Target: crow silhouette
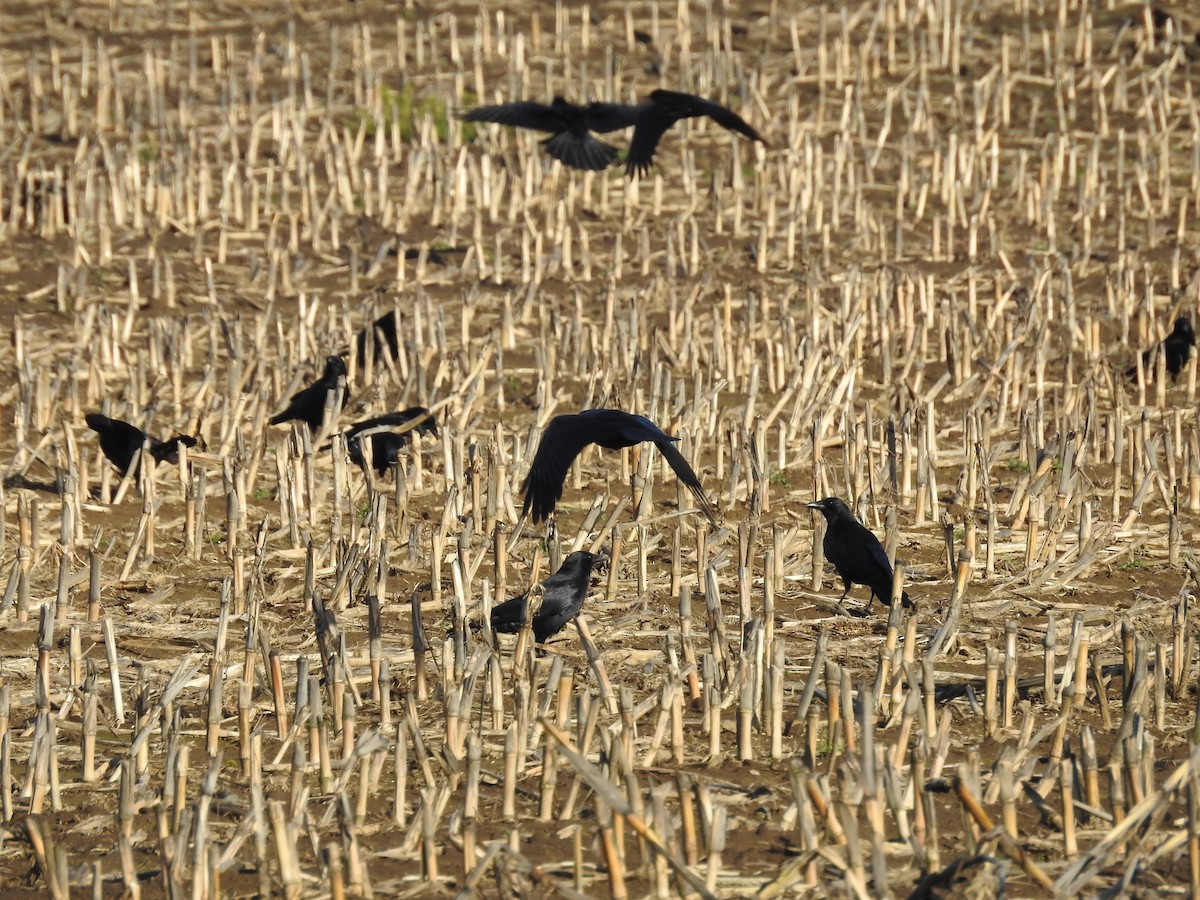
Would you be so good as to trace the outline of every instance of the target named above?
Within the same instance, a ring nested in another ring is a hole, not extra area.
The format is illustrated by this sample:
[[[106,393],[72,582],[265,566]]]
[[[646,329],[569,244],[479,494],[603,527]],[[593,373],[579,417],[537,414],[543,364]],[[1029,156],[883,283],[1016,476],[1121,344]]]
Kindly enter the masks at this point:
[[[524,496],[522,515],[531,511],[534,523],[546,520],[561,497],[563,482],[573,461],[586,446],[593,443],[608,449],[620,449],[648,441],[654,443],[680,479],[693,493],[706,517],[715,525],[717,521],[714,510],[691,466],[673,445],[680,439],[668,435],[647,418],[613,409],[590,409],[577,414],[567,414],[554,417],[545,430],[521,489]]]
[[[521,101],[498,105],[478,107],[461,113],[460,118],[466,121],[493,123],[551,133],[549,137],[540,142],[547,154],[574,169],[599,171],[608,167],[617,158],[617,149],[594,137],[591,132],[606,133],[633,126],[641,108],[633,105],[593,102],[586,105],[576,105],[556,96],[549,105],[530,101]]]
[[[358,357],[360,361],[364,360],[369,346],[376,364],[382,363],[384,359],[384,348],[386,347],[393,361],[397,360],[399,347],[395,311],[389,311],[378,318],[369,326],[359,330],[356,337]]]
[[[941,870],[928,874],[919,881],[905,900],[1002,900],[1006,895],[1006,884],[1008,861],[1001,857],[981,853],[975,856],[959,858]]]
[[[439,436],[436,423],[426,407],[413,407],[402,411],[384,414],[356,423],[344,432],[348,454],[352,462],[361,467],[365,465],[362,449],[362,439],[369,437],[371,445],[371,465],[382,476],[397,460],[399,450],[409,443],[413,432]],[[425,417],[415,425],[405,428],[411,421]],[[399,431],[390,430],[395,428],[403,428]]]
[[[346,376],[346,367],[340,356],[329,356],[326,361],[322,377],[313,384],[292,395],[288,406],[269,420],[269,424],[277,424],[293,420],[301,420],[305,422],[313,434],[318,433],[323,422],[327,396],[337,388],[338,378]],[[342,408],[348,400],[348,391],[344,391],[342,397]]]
[[[681,119],[707,116],[728,130],[735,131],[754,141],[766,143],[759,133],[734,112],[712,101],[689,94],[660,89],[651,92],[649,101],[638,106],[631,143],[626,158],[626,171],[628,176],[645,175],[650,169],[657,146],[663,134]]]
[[[822,546],[826,558],[834,567],[843,580],[845,588],[841,599],[847,597],[854,583],[868,585],[872,592],[872,600],[877,596],[886,606],[891,604],[893,584],[893,571],[884,549],[875,535],[856,519],[847,505],[840,498],[829,497],[806,505],[810,508],[821,510],[828,523]],[[902,601],[905,607],[913,606],[907,594],[902,592]]]
[[[588,591],[591,570],[605,558],[587,551],[576,551],[569,555],[558,570],[541,583],[542,599],[538,608],[534,610],[531,622],[536,643],[544,643],[578,615]],[[524,622],[528,593],[501,602],[492,609],[490,622],[493,630],[500,633],[517,633]]]
[[[156,462],[178,463],[178,446],[196,447],[198,442],[197,438],[186,435],[178,435],[165,441],[160,441],[148,435],[139,428],[128,422],[108,417],[99,413],[88,413],[85,417],[86,425],[98,434],[101,449],[107,459],[124,475],[128,472],[137,451],[142,449],[144,441],[148,438],[150,442],[149,453]]]
[[[1155,368],[1155,354],[1161,351],[1166,357],[1166,369],[1174,381],[1187,362],[1196,343],[1195,333],[1189,317],[1181,316],[1175,320],[1172,332],[1159,344],[1143,352],[1142,356],[1145,378],[1149,381],[1153,379]],[[1136,380],[1137,365],[1127,369],[1126,376],[1132,380]]]

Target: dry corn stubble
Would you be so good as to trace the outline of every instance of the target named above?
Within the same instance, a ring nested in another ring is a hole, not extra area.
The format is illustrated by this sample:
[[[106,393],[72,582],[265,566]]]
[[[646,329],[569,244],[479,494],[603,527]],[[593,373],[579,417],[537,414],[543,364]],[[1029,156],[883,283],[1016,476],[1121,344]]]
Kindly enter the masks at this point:
[[[1196,24],[1174,7],[1109,11],[1078,2],[771,4],[751,12],[720,4],[460,5],[136,3],[6,9],[0,60],[0,302],[11,330],[0,351],[5,480],[0,488],[0,811],[11,837],[0,845],[0,890],[80,890],[365,895],[504,888],[565,894],[778,896],[797,886],[838,884],[856,896],[905,895],[923,876],[963,861],[946,879],[994,878],[999,864],[1018,894],[1139,885],[1200,892],[1200,821],[1195,750],[1195,534],[1200,497],[1195,361],[1177,379],[1139,354],[1197,308],[1200,172]],[[517,98],[633,101],[660,85],[705,94],[735,109],[770,142],[764,149],[700,120],[665,136],[647,179],[567,171],[544,156],[534,136],[456,123],[456,108]],[[593,405],[636,410],[678,436],[725,522],[712,529],[652,448],[585,452],[572,468],[552,531],[517,526],[518,488],[549,418]],[[357,471],[305,429],[265,424],[328,353],[348,350],[350,404],[328,428],[418,403],[436,411],[440,429],[401,452],[399,476]],[[464,622],[545,576],[572,549],[613,547],[612,569],[545,658]],[[839,610],[807,500],[842,495],[900,563],[917,612],[858,617],[861,589]],[[203,437],[177,464],[121,479],[101,457],[82,416],[99,408],[153,431]],[[358,359],[356,333],[395,309],[398,344]]]

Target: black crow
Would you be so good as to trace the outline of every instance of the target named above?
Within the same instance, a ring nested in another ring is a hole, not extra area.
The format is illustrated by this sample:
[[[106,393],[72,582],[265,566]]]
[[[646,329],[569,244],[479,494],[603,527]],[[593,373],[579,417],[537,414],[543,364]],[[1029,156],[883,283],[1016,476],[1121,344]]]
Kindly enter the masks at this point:
[[[565,165],[576,169],[598,171],[607,168],[617,157],[617,149],[594,137],[590,132],[606,133],[633,126],[641,106],[593,102],[585,106],[577,105],[556,96],[550,105],[527,101],[480,107],[465,111],[460,117],[465,121],[495,123],[551,133],[550,137],[540,141],[547,153]]]
[[[1152,380],[1155,369],[1155,354],[1160,351],[1165,354],[1166,368],[1172,379],[1176,379],[1191,355],[1191,351],[1196,343],[1195,333],[1189,317],[1182,316],[1176,319],[1172,332],[1161,343],[1150,349],[1143,352],[1142,356],[1144,373],[1147,381]],[[1137,365],[1127,369],[1127,377],[1136,381]]]
[[[101,449],[105,456],[124,476],[132,464],[135,453],[143,447],[143,442],[149,437],[149,452],[156,462],[178,463],[178,446],[182,444],[188,447],[195,447],[198,443],[197,438],[186,435],[178,435],[166,441],[159,441],[147,435],[139,428],[125,421],[111,418],[98,413],[88,413],[85,417],[87,425],[98,434]]]
[[[356,338],[359,363],[366,359],[368,345],[372,348],[373,359],[377,365],[384,361],[384,347],[386,346],[393,361],[397,360],[399,347],[395,311],[389,311],[378,318],[371,325],[359,330]]]
[[[277,424],[298,419],[306,422],[313,433],[319,432],[323,421],[327,395],[336,390],[339,377],[346,376],[346,367],[340,356],[329,356],[326,361],[322,377],[316,382],[293,395],[286,409],[269,419],[269,424]],[[348,400],[348,391],[343,391],[342,408]]]
[[[561,497],[564,479],[574,459],[588,445],[593,443],[608,449],[621,449],[646,441],[654,443],[680,479],[693,493],[710,522],[717,524],[715,513],[694,471],[674,445],[679,439],[668,435],[647,418],[612,409],[590,409],[574,415],[568,414],[554,417],[545,430],[528,473],[522,485],[523,500],[522,515],[531,511],[534,523],[546,520]]]
[[[995,900],[1006,897],[1006,879],[1008,863],[1005,859],[982,853],[972,857],[959,858],[941,870],[928,874],[919,881],[908,895],[907,900]]]
[[[707,116],[728,130],[735,131],[754,141],[766,143],[759,133],[734,112],[714,102],[689,94],[660,89],[652,92],[649,101],[637,107],[635,127],[626,159],[626,171],[629,178],[636,174],[645,175],[650,169],[655,151],[662,135],[681,119]]]
[[[364,437],[369,437],[371,443],[372,467],[381,475],[386,474],[388,468],[396,462],[399,450],[409,442],[413,432],[438,436],[436,421],[431,417],[425,418],[417,424],[398,432],[389,429],[401,427],[420,417],[429,415],[429,410],[423,407],[413,407],[403,411],[384,414],[356,423],[344,433],[347,443],[347,451],[352,462],[361,467],[364,463],[361,442]]]
[[[872,600],[877,596],[886,606],[891,604],[893,581],[893,571],[883,547],[875,536],[855,518],[848,506],[839,498],[830,497],[806,505],[810,508],[821,510],[828,523],[823,543],[825,557],[834,567],[843,580],[845,589],[841,599],[846,597],[855,583],[868,585],[872,592]],[[907,594],[903,591],[902,600],[905,607],[913,606]]]
[[[602,560],[602,556],[585,551],[575,551],[568,556],[557,571],[541,583],[543,597],[539,606],[533,613],[532,626],[536,643],[543,644],[578,615],[587,594],[592,567]],[[507,600],[494,607],[491,613],[491,625],[493,630],[500,633],[515,633],[519,631],[524,620],[528,593]]]

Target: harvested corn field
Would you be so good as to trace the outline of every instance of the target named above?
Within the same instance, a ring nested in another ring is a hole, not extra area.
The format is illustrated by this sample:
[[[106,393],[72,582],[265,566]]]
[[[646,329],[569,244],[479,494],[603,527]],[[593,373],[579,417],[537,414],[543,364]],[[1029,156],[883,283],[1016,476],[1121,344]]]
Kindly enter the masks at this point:
[[[890,0],[868,3],[264,3],[10,0],[0,13],[0,413],[0,888],[6,896],[323,896],[900,897],[1200,894],[1196,527],[1200,524],[1200,458],[1193,323],[1200,309],[1200,42],[1187,4]],[[862,579],[846,595],[824,547],[823,497],[841,497],[897,564],[890,606]],[[585,442],[552,420],[596,407],[637,413],[679,442],[596,431]],[[551,633],[548,613],[579,598],[547,578],[576,550],[596,553],[580,615]],[[587,109],[474,115],[467,111],[558,97]],[[516,620],[489,611],[530,589]],[[522,490],[543,436],[550,461]]]

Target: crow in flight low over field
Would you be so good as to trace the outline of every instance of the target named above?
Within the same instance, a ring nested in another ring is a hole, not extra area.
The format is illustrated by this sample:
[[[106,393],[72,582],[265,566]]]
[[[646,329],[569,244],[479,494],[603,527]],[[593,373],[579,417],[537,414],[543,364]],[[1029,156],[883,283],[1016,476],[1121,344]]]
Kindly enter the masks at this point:
[[[541,583],[542,595],[540,606],[533,612],[531,623],[536,643],[544,643],[578,615],[588,591],[591,571],[605,557],[585,551],[576,551],[569,555],[558,570]],[[524,621],[528,593],[500,603],[492,609],[490,622],[493,630],[499,633],[517,633]]]
[[[409,443],[413,432],[438,436],[436,422],[429,414],[429,410],[423,407],[413,407],[403,411],[384,414],[357,423],[345,431],[348,454],[352,462],[361,467],[364,463],[362,440],[369,437],[371,445],[371,466],[381,475],[385,474],[390,466],[396,463],[399,450]],[[427,416],[413,426],[405,428],[411,421]]]
[[[720,104],[689,94],[660,89],[652,92],[649,101],[637,107],[635,126],[626,160],[627,176],[645,175],[650,169],[655,151],[662,135],[681,119],[707,116],[728,130],[735,131],[754,141],[766,143],[758,132],[735,113]]]
[[[638,105],[594,102],[582,107],[556,96],[550,105],[527,101],[475,108],[460,114],[463,120],[489,122],[548,132],[552,135],[541,142],[549,155],[572,168],[597,171],[607,168],[618,156],[615,148],[595,138],[590,132],[606,133],[633,126],[634,130],[626,161],[626,171],[629,176],[648,173],[661,136],[681,119],[707,116],[728,130],[737,132],[754,141],[765,142],[759,133],[737,114],[720,104],[691,94],[660,89],[652,92],[648,100]]]
[[[326,361],[322,377],[313,384],[292,395],[288,406],[269,420],[269,424],[278,424],[293,420],[305,421],[314,435],[320,430],[324,417],[327,396],[337,388],[338,378],[346,376],[346,367],[340,356],[329,356]],[[348,400],[348,390],[343,390],[342,408]]]
[[[647,418],[613,409],[590,409],[574,415],[568,414],[553,417],[544,432],[522,487],[524,497],[522,516],[531,510],[534,523],[547,519],[562,495],[564,479],[573,461],[586,446],[593,443],[608,449],[622,449],[645,441],[653,442],[680,479],[692,492],[704,513],[713,524],[717,524],[714,510],[691,466],[673,445],[680,439],[668,435]]]
[[[594,102],[585,106],[573,104],[556,95],[550,105],[529,101],[521,101],[498,105],[478,107],[464,112],[460,117],[465,121],[494,123],[551,133],[540,142],[548,154],[565,165],[576,169],[598,171],[607,168],[617,157],[617,149],[594,137],[590,132],[606,133],[633,126],[640,107],[630,105]]]
[[[854,583],[868,585],[872,592],[872,601],[876,596],[887,605],[891,604],[893,585],[893,569],[881,544],[874,534],[859,522],[845,503],[837,497],[830,497],[806,505],[810,508],[817,509],[823,513],[828,523],[822,546],[827,560],[834,566],[844,583],[845,589],[841,599],[845,599]],[[905,607],[913,606],[905,591],[901,597]]]
[[[178,463],[178,446],[196,447],[198,442],[194,436],[178,435],[166,441],[159,441],[147,435],[139,428],[125,421],[111,418],[98,413],[88,413],[85,417],[86,424],[98,434],[101,449],[107,459],[124,475],[128,472],[137,451],[142,449],[144,441],[148,438],[150,442],[149,451],[155,462]]]
[[[1142,356],[1144,373],[1147,381],[1152,380],[1155,372],[1155,354],[1160,351],[1165,355],[1167,371],[1174,380],[1182,370],[1189,358],[1196,343],[1196,337],[1190,318],[1182,316],[1175,320],[1173,331],[1160,344],[1143,352]],[[1137,365],[1127,369],[1127,377],[1136,381]]]

